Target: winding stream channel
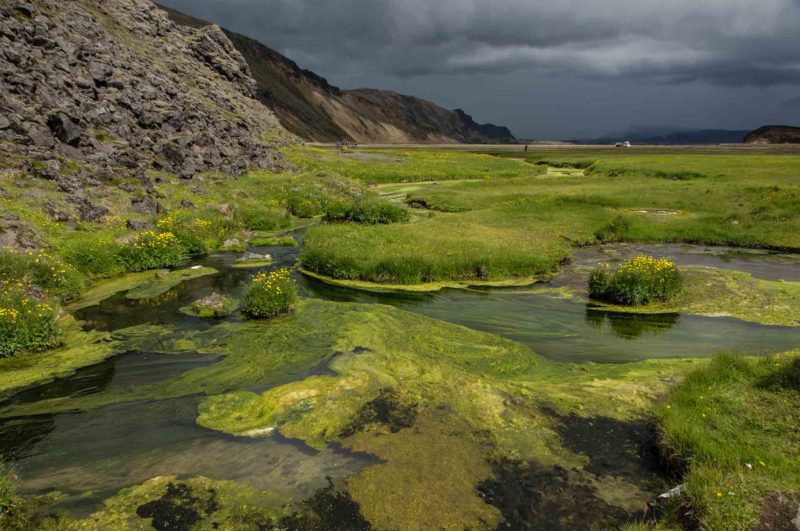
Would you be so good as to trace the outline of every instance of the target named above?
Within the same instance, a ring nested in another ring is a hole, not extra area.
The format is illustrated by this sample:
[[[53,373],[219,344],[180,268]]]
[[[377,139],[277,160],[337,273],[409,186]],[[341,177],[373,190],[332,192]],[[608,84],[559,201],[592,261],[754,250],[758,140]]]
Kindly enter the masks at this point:
[[[327,485],[325,477],[344,478],[375,462],[374,457],[331,446],[320,452],[276,433],[264,438],[235,437],[200,427],[195,423],[200,395],[172,399],[123,403],[86,411],[0,418],[0,454],[16,459],[26,493],[43,493],[56,489],[67,494],[60,506],[79,514],[89,514],[104,499],[121,489],[160,475],[202,476],[240,481],[298,500]],[[647,359],[710,355],[726,349],[757,354],[784,351],[800,345],[800,327],[765,326],[731,318],[684,315],[641,315],[610,312],[554,294],[554,288],[574,282],[572,268],[623,259],[641,253],[668,256],[681,265],[699,265],[744,271],[763,279],[800,280],[799,256],[684,245],[620,245],[576,250],[572,264],[551,282],[523,289],[449,289],[436,293],[377,293],[337,287],[296,274],[301,296],[335,301],[386,304],[520,341],[548,359],[573,362],[617,363]],[[178,309],[214,291],[239,298],[254,269],[232,268],[236,254],[215,254],[195,260],[194,264],[216,268],[220,273],[186,281],[156,299],[129,300],[123,292],[75,314],[88,328],[111,331],[146,323],[189,329],[205,329],[219,323],[184,315]],[[2,409],[60,397],[82,397],[122,390],[169,379],[188,371],[215,363],[220,358],[206,354],[169,355],[136,351],[118,355],[51,383],[22,391],[2,405]],[[270,253],[276,261],[268,269],[294,265],[300,250],[288,247],[261,247],[253,251]]]

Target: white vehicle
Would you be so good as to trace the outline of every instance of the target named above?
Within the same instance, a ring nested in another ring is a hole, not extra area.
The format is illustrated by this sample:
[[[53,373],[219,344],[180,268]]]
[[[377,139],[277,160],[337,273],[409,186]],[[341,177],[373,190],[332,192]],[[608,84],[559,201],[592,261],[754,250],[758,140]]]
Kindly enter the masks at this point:
[[[626,141],[622,142],[617,142],[615,145],[615,147],[620,148],[628,148],[632,147],[630,141]]]

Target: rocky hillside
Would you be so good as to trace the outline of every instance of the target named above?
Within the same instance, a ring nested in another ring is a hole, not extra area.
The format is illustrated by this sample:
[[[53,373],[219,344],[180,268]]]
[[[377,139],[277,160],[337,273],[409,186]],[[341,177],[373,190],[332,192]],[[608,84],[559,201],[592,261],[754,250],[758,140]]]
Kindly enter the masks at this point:
[[[57,181],[64,190],[83,198],[86,186],[121,172],[146,179],[147,170],[160,170],[190,178],[197,172],[213,169],[233,173],[252,165],[280,169],[283,162],[277,148],[281,138],[289,138],[271,112],[254,98],[257,88],[246,61],[217,26],[193,29],[175,24],[149,0],[8,0],[0,4],[0,140],[0,151],[5,167],[28,161],[32,173]]]
[[[756,144],[777,144],[800,143],[800,127],[775,125],[771,125],[762,127],[748,134],[745,138],[745,143]]]
[[[346,139],[364,143],[471,143],[512,142],[516,140],[508,128],[487,124],[478,124],[462,110],[451,111],[425,100],[388,91],[367,89],[343,90],[330,84],[323,78],[310,71],[302,69],[293,61],[257,41],[224,29],[230,39],[245,58],[258,85],[257,97],[274,111],[285,128],[305,139],[315,141],[334,141]],[[176,23],[196,28],[208,27],[210,23],[163,7]]]

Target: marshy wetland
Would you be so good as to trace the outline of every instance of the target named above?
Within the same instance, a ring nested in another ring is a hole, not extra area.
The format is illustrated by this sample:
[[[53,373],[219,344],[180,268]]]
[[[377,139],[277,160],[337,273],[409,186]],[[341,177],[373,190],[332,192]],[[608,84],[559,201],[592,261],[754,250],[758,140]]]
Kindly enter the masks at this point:
[[[673,529],[749,529],[771,521],[791,526],[800,502],[800,281],[800,179],[800,153],[765,150],[532,150],[528,152],[389,149],[348,152],[305,147],[290,152],[296,175],[255,172],[237,180],[208,174],[202,195],[175,177],[160,182],[168,214],[142,220],[183,242],[185,252],[170,272],[136,271],[113,257],[109,245],[128,245],[128,230],[114,217],[92,227],[69,229],[29,215],[25,192],[2,200],[35,228],[57,256],[85,276],[85,284],[63,306],[61,347],[40,352],[20,352],[0,360],[0,452],[16,476],[16,511],[7,521],[9,527],[53,529]],[[630,308],[588,298],[587,285],[592,267],[618,264],[637,256],[666,257],[683,275],[682,292],[669,300]],[[299,296],[290,311],[269,320],[247,319],[241,308],[219,318],[203,318],[184,310],[198,300],[216,293],[239,303],[256,273],[289,268]],[[240,260],[246,251],[262,257],[246,268]],[[680,485],[679,494],[659,501],[658,496]]]

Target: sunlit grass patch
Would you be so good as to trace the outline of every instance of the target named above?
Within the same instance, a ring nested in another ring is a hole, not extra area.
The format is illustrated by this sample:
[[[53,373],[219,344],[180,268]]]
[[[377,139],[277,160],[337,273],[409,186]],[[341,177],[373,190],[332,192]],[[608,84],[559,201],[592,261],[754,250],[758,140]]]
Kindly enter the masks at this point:
[[[492,280],[536,276],[554,272],[569,252],[569,244],[555,235],[553,230],[541,231],[526,230],[526,226],[510,227],[504,222],[494,226],[482,222],[481,215],[470,218],[459,217],[449,214],[441,214],[417,223],[379,226],[325,225],[311,228],[306,237],[302,258],[303,265],[311,271],[338,279],[363,280],[381,283],[412,284],[450,280]]]
[[[187,258],[186,249],[178,238],[171,232],[156,232],[149,230],[137,235],[126,245],[120,249],[120,259],[128,271],[138,272],[144,270],[178,266]]]
[[[290,158],[305,168],[332,171],[369,184],[399,182],[410,182],[457,179],[500,178],[539,175],[543,170],[513,159],[504,159],[485,154],[440,150],[361,150],[349,153],[344,153],[331,149],[314,148],[299,150],[291,153]]]
[[[659,429],[662,447],[671,460],[686,470],[686,493],[694,517],[704,529],[750,529],[759,522],[762,507],[771,495],[778,494],[786,497],[796,513],[800,503],[800,410],[800,353],[792,352],[779,356],[756,360],[727,355],[719,355],[708,366],[695,370],[673,389],[658,410]]]
[[[427,184],[389,184],[379,188],[395,201],[405,200],[410,205],[437,211],[413,224],[391,227],[319,227],[310,232],[303,259],[306,269],[334,278],[389,283],[412,283],[459,279],[514,277],[555,269],[560,261],[568,258],[570,246],[620,241],[643,242],[682,242],[800,250],[800,176],[796,171],[799,158],[791,156],[707,155],[688,153],[682,156],[649,154],[609,157],[608,166],[620,165],[626,171],[562,178],[534,178],[515,176],[499,179],[478,179]],[[708,177],[683,180],[653,178],[652,171],[660,167],[665,172],[697,172]],[[426,154],[386,151],[404,160],[419,157],[423,160]],[[445,153],[455,162],[464,153]],[[656,215],[651,212],[673,212],[677,215]]]
[[[683,276],[683,286],[680,293],[666,302],[655,302],[642,306],[615,305],[596,300],[592,303],[619,312],[689,314],[715,316],[728,316],[747,321],[771,325],[794,326],[800,325],[800,282],[773,281],[756,278],[747,273],[706,267],[693,266],[680,269]],[[578,295],[572,291],[573,297]]]

